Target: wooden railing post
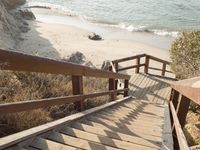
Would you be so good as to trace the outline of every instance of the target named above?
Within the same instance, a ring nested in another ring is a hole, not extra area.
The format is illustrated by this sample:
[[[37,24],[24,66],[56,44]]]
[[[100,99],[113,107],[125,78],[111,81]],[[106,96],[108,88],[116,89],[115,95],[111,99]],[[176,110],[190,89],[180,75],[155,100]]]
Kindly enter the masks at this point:
[[[162,70],[162,74],[160,75],[165,76],[166,68],[166,63],[163,63]]]
[[[129,80],[125,80],[124,83],[124,88],[128,88],[129,86]],[[124,91],[124,97],[127,97],[128,96],[128,92],[130,91]]]
[[[177,114],[180,124],[182,128],[182,130],[185,124],[186,118],[188,111],[190,103],[190,99],[186,97],[183,95],[182,95],[180,100],[179,101],[178,105],[176,109]]]
[[[140,58],[139,56],[136,60],[136,63],[137,67],[135,71],[135,73],[139,73],[140,69],[140,65],[139,67],[140,63]]]
[[[174,145],[174,149],[179,149],[179,145],[176,132],[175,129],[174,121],[172,115],[170,110],[170,112],[171,126],[173,138]],[[170,101],[172,101],[174,108],[176,109],[178,104],[179,96],[180,95],[179,92],[178,92],[172,88],[171,92]]]
[[[144,72],[147,74],[148,74],[149,64],[149,59],[150,59],[149,55],[146,55],[145,62]]]
[[[82,95],[83,93],[83,77],[81,76],[72,76],[72,85],[73,95]],[[82,99],[78,102],[75,102],[75,106],[78,111],[82,111],[84,108],[84,99]]]
[[[115,65],[116,74],[118,71],[118,63],[115,63],[114,67]]]
[[[115,88],[115,79],[109,79],[109,91],[116,89]],[[110,101],[114,101],[116,98],[116,94],[114,93],[112,94],[110,94]]]

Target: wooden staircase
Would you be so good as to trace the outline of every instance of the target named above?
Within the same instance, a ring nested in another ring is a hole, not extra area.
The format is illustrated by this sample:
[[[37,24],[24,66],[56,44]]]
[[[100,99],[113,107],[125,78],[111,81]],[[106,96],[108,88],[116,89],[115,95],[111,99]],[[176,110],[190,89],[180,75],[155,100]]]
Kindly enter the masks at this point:
[[[7,70],[24,71],[63,74],[72,76],[73,96],[55,98],[31,101],[18,102],[0,105],[0,113],[11,113],[46,107],[74,102],[80,110],[79,113],[39,126],[5,137],[0,139],[0,149],[39,150],[37,149],[52,150],[61,150],[66,149],[73,150],[77,149],[84,150],[114,150],[118,149],[129,150],[153,150],[161,149],[166,150],[179,149],[184,150],[189,148],[183,136],[179,126],[184,123],[179,116],[181,109],[173,104],[177,99],[177,93],[182,94],[181,91],[177,91],[174,83],[175,80],[170,77],[165,77],[172,72],[166,69],[169,62],[144,54],[116,60],[111,63],[110,72],[93,69],[86,67],[68,63],[62,62],[11,52],[0,50],[0,61],[5,62],[10,65],[5,65],[3,69]],[[98,78],[108,78],[109,82],[108,87],[109,91],[97,93],[84,94],[82,81],[84,76],[90,76]],[[110,102],[101,106],[86,110],[84,110],[83,101],[87,98],[99,97],[97,96],[110,95]],[[120,68],[119,63],[136,59],[136,65]],[[117,73],[129,69],[134,69],[132,76],[125,75]],[[151,61],[155,61],[162,64],[162,69],[151,67]],[[161,76],[157,73],[152,74],[151,70],[161,71]],[[174,112],[174,105],[177,112],[177,116]],[[180,101],[178,106],[181,106],[182,102]],[[169,110],[169,100],[171,100]],[[143,67],[144,71],[140,71]],[[123,97],[120,96],[122,93]]]

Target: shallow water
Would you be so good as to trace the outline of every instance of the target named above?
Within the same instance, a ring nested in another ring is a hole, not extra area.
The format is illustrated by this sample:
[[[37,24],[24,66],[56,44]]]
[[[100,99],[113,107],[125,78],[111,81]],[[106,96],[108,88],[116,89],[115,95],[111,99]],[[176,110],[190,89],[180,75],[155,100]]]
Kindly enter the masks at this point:
[[[170,35],[172,36],[176,36],[177,32],[183,31],[194,30],[200,30],[200,0],[28,0],[29,5],[36,6],[49,6],[53,8],[56,8],[60,11],[62,11],[69,15],[75,16],[80,18],[88,20],[92,22],[104,24],[114,26],[125,29],[132,32],[135,31],[153,32],[153,33],[166,36]]]

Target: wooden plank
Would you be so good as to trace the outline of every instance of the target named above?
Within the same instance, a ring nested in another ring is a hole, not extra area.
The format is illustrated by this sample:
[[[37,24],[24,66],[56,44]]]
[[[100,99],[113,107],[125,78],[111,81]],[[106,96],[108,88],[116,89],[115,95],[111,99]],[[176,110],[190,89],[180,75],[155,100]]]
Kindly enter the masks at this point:
[[[117,63],[127,61],[135,59],[139,57],[145,57],[147,55],[145,54],[141,54],[133,56],[120,59],[114,60],[113,63],[116,63],[119,62]]]
[[[124,83],[124,89],[130,88],[129,87],[129,80],[125,80]],[[128,91],[124,91],[124,97],[127,97],[128,95]]]
[[[179,121],[182,128],[182,130],[185,124],[186,118],[188,111],[190,103],[190,99],[186,97],[183,95],[182,94],[180,101],[179,102],[176,110]]]
[[[150,57],[147,55],[145,59],[145,62],[144,73],[148,74],[149,65]]]
[[[156,136],[162,136],[162,132],[160,131],[155,130],[157,129],[151,128],[147,128],[137,127],[136,129],[136,126],[134,127],[130,125],[121,124],[119,123],[115,123],[115,122],[100,118],[98,118],[90,116],[90,117],[87,118],[87,120],[101,124],[105,126],[107,126],[117,128],[122,128],[128,131],[133,133],[135,132],[139,132],[144,134],[148,134]],[[142,121],[141,122],[142,124]]]
[[[72,87],[73,95],[83,95],[83,77],[81,76],[72,76]],[[84,109],[84,99],[79,99],[79,101],[77,102],[75,102],[75,110],[76,108],[79,112],[80,111]]]
[[[11,113],[24,111],[28,110],[41,108],[46,107],[47,107],[64,104],[76,102],[81,100],[80,99],[92,98],[101,96],[108,95],[112,93],[116,93],[124,91],[128,91],[130,89],[122,89],[120,90],[116,90],[105,92],[96,93],[84,95],[80,95],[70,96],[62,97],[52,98],[36,100],[27,101],[15,102],[12,103],[0,104],[0,113],[2,114],[7,113]]]
[[[167,64],[168,65],[170,65],[170,62],[159,58],[155,57],[151,55],[148,55],[150,58],[151,59],[155,61],[156,61]]]
[[[101,122],[101,123],[90,120],[82,120],[81,123],[89,125],[95,127],[100,128],[106,130],[112,131],[114,132],[118,132],[132,136],[144,137],[142,138],[146,139],[150,139],[154,140],[154,138],[158,139],[162,139],[162,135],[158,135],[157,133],[148,132],[144,131],[139,131],[136,129],[131,130],[127,128],[123,127],[119,127],[115,125],[112,125]]]
[[[54,132],[48,136],[48,139],[50,139],[57,142],[64,144],[65,144],[78,148],[86,150],[96,150],[94,149],[101,150],[116,150],[118,149],[113,147],[107,146],[100,144],[90,141],[78,138],[77,138],[74,136],[70,136],[62,133]]]
[[[166,68],[166,63],[163,63],[162,70],[162,71],[161,75],[164,76],[165,76]]]
[[[23,141],[36,136],[40,134],[44,133],[50,130],[54,129],[63,125],[74,120],[76,120],[86,116],[93,113],[101,110],[112,106],[122,102],[130,99],[132,97],[128,97],[108,103],[101,106],[96,107],[70,116],[54,121],[46,124],[29,129],[12,135],[5,137],[0,139],[0,149],[4,149],[5,148]]]
[[[149,141],[148,139],[142,138],[136,135],[137,136],[132,136],[118,132],[114,132],[112,131],[106,130],[99,128],[76,122],[76,123],[71,124],[72,127],[77,129],[91,133],[93,133],[99,135],[106,136],[111,138],[120,140],[133,143],[137,144],[144,145],[151,147],[155,147],[156,148],[161,146],[162,141],[159,139],[158,139],[154,141]]]
[[[166,107],[165,109],[164,120],[164,124],[163,135],[163,139],[162,150],[173,150],[173,140],[172,136],[171,123],[170,118],[169,107]]]
[[[69,75],[82,76],[86,76],[104,78],[127,79],[131,78],[130,77],[130,76],[101,70],[95,69],[80,65],[69,63],[62,61],[58,61],[50,59],[39,57],[24,54],[16,52],[9,51],[3,50],[0,49],[0,63],[4,64],[2,68],[0,69],[5,70],[21,71],[36,72],[46,73],[59,74]]]
[[[135,71],[135,73],[139,73],[140,71],[140,57],[136,59],[136,63],[137,67]]]
[[[79,150],[79,149],[63,144],[52,141],[46,139],[40,138],[36,138],[31,144],[30,146],[36,148],[44,150],[63,150],[61,149],[65,150],[63,149],[72,150]]]
[[[115,85],[115,79],[109,79],[109,91],[110,91],[114,90],[116,86]],[[111,95],[110,93],[110,101],[114,101],[116,98],[116,94],[112,93]]]
[[[138,64],[140,65],[135,65],[121,68],[118,69],[118,72],[121,71],[132,69],[137,68],[139,68],[146,65],[144,64]],[[139,73],[139,72],[138,71],[138,73]]]
[[[187,141],[183,132],[180,124],[178,120],[178,118],[176,114],[175,108],[174,107],[172,101],[170,101],[170,109],[173,119],[175,127],[176,132],[179,145],[180,150],[189,150],[189,148],[187,142]]]
[[[192,78],[178,81],[171,83],[172,88],[179,92],[181,94],[185,96],[186,97],[187,97],[195,103],[199,105],[200,105],[200,88],[199,88],[200,77],[194,77],[196,78]]]
[[[91,133],[90,133],[73,128],[65,127],[64,129],[59,132],[81,139],[83,139],[89,141],[95,142],[103,145],[110,146],[116,148],[127,150],[137,149],[138,150],[142,150],[146,149],[148,150],[159,149],[159,147],[152,147],[146,146],[143,144],[139,145],[141,144],[132,143],[115,139],[110,138],[106,136],[98,135]]]

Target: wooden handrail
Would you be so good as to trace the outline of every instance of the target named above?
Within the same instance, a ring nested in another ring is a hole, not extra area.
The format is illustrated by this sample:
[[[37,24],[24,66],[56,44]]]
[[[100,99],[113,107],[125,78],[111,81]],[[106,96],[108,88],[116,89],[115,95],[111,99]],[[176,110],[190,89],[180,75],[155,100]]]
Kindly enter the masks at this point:
[[[173,120],[175,127],[177,137],[179,145],[179,149],[182,150],[189,150],[189,146],[188,145],[184,134],[182,130],[181,126],[179,122],[179,120],[177,116],[176,111],[172,102],[171,100],[170,102],[170,108],[171,114],[173,118]]]
[[[187,97],[195,103],[199,105],[200,105],[200,77],[194,77],[196,78],[192,78],[178,81],[171,83],[171,87],[177,91],[181,94]]]
[[[123,79],[130,79],[130,77],[131,76],[122,74],[105,71],[84,66],[65,62],[63,61],[58,61],[46,58],[38,57],[24,54],[16,52],[14,52],[3,50],[0,49],[0,64],[3,64],[1,68],[3,70],[21,71],[36,72],[44,73],[59,74],[69,75],[80,76],[85,76],[103,78]]]
[[[27,111],[29,110],[41,108],[53,106],[57,105],[66,104],[72,103],[80,101],[80,99],[84,99],[91,98],[108,95],[115,93],[120,92],[128,91],[130,89],[126,88],[125,89],[115,90],[104,92],[95,93],[91,94],[81,95],[77,95],[62,97],[51,98],[47,99],[33,100],[17,102],[2,104],[0,106],[0,114],[14,113],[16,112]]]
[[[170,111],[172,115],[171,117],[172,125],[172,132],[174,136],[173,138],[174,142],[174,148],[177,149],[186,150],[184,149],[189,149],[186,144],[187,144],[182,130],[184,127],[186,121],[186,117],[189,109],[190,102],[192,101],[198,105],[200,105],[200,77],[195,77],[197,78],[192,78],[178,81],[171,83],[172,91],[171,90],[170,105]]]
[[[161,59],[147,54],[139,54],[141,55],[137,55],[133,56],[120,59],[119,59],[112,61],[114,65],[117,72],[120,71],[131,69],[135,68],[135,72],[138,73],[140,72],[140,68],[143,67],[144,67],[144,73],[148,74],[149,73],[149,69],[159,71],[161,71],[161,76],[165,76],[166,71],[168,73],[173,73],[173,72],[166,69],[168,64],[169,66],[170,64],[170,62]],[[128,66],[129,67],[118,68],[119,63],[129,61],[131,60],[136,60],[136,65]],[[160,68],[150,67],[150,61],[152,60],[163,64],[161,70]],[[145,62],[143,63],[141,63],[141,59],[144,58],[145,58]]]
[[[118,79],[123,79],[126,84],[129,80],[131,76],[127,75],[121,74],[110,71],[105,71],[84,66],[66,62],[62,61],[58,61],[46,58],[38,57],[20,53],[11,51],[1,50],[0,48],[0,58],[1,70],[23,71],[28,72],[33,72],[46,73],[57,74],[72,75],[72,87],[73,95],[77,95],[76,96],[57,98],[46,99],[33,101],[22,102],[10,104],[4,104],[0,105],[0,112],[4,113],[15,112],[23,111],[31,109],[35,109],[43,107],[47,107],[57,105],[69,103],[73,102],[78,110],[81,111],[84,109],[84,100],[87,98],[91,98],[106,95],[110,95],[112,101],[116,99],[115,95],[119,92],[124,92],[124,96],[127,96],[128,87],[127,85],[121,90],[117,90],[117,87],[114,82]],[[96,93],[84,95],[83,90],[84,89],[83,84],[83,76],[89,77],[104,78],[109,79],[109,92]]]

